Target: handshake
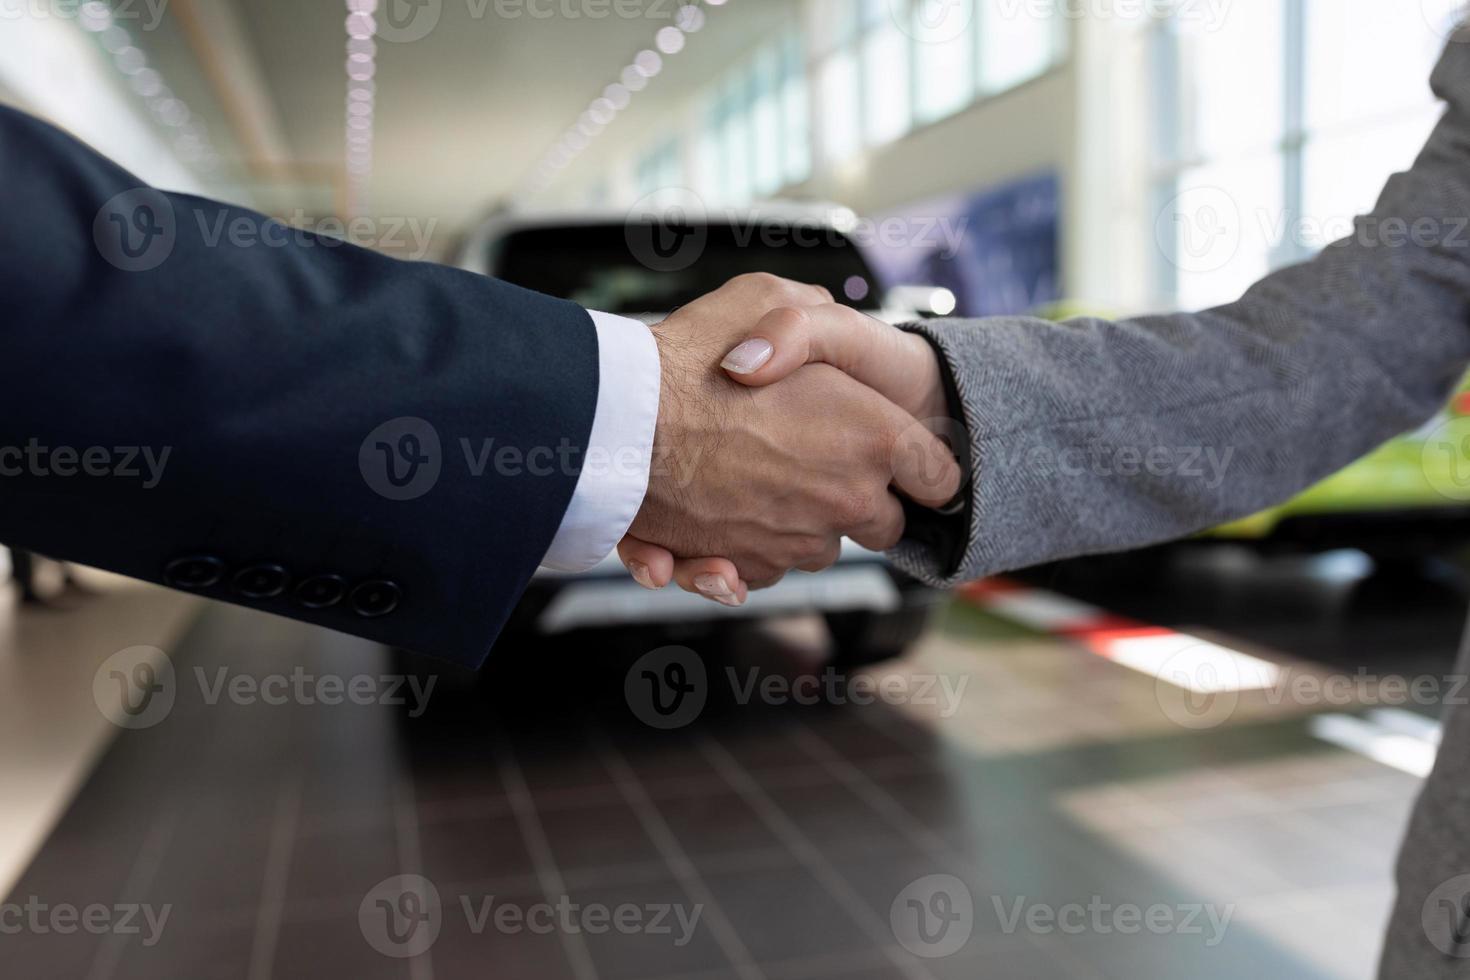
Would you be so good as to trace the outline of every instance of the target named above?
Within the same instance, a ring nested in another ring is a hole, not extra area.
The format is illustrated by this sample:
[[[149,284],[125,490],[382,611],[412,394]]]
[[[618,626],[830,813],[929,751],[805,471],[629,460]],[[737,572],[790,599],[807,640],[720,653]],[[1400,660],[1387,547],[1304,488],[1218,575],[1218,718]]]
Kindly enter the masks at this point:
[[[791,569],[818,571],[836,562],[844,535],[873,550],[891,549],[903,536],[905,521],[900,495],[929,508],[945,507],[962,489],[961,471],[950,449],[924,424],[949,415],[937,354],[926,340],[835,303],[826,289],[759,274],[742,276],[676,312],[653,329],[661,360],[662,387],[649,484],[641,509],[617,550],[638,583],[654,590],[675,581],[684,589],[727,605],[742,605],[750,588],[769,587]]]

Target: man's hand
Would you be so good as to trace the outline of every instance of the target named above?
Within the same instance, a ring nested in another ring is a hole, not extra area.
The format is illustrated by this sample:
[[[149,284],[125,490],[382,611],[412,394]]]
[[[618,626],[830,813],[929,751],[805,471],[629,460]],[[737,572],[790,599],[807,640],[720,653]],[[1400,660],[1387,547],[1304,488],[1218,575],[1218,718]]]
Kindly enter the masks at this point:
[[[879,393],[903,411],[911,421],[942,418],[948,413],[937,355],[924,338],[893,327],[839,304],[827,303],[781,307],[768,312],[739,345],[725,355],[721,364],[731,377],[747,386],[762,388],[790,378],[777,392],[796,384],[806,365],[828,364]],[[636,521],[632,533],[619,545],[619,554],[642,585],[658,589],[675,580],[685,589],[735,606],[744,601],[747,581],[756,587],[769,583],[742,577],[743,568],[724,558],[676,558],[669,551],[641,537]],[[919,441],[912,430],[905,435],[908,451],[922,454],[933,474],[919,493],[904,491],[918,502],[936,507],[949,501],[958,488],[953,461],[938,441]],[[891,546],[897,539],[853,537],[859,543],[879,551]],[[834,439],[839,422],[831,418],[822,439]],[[722,554],[718,549],[706,549],[703,554]]]
[[[893,546],[903,533],[903,510],[890,485],[917,501],[937,506],[949,501],[959,486],[960,473],[942,443],[890,400],[831,366],[815,365],[794,372],[781,386],[740,388],[715,366],[737,341],[750,336],[752,319],[803,303],[831,305],[826,291],[760,275],[741,277],[683,309],[654,329],[662,361],[663,385],[648,495],[620,552],[646,545],[655,563],[628,562],[636,578],[645,585],[668,581],[674,558],[725,554],[726,560],[686,564],[680,584],[729,605],[744,601],[743,584],[771,585],[792,567],[816,571],[835,562],[843,535],[877,550]]]

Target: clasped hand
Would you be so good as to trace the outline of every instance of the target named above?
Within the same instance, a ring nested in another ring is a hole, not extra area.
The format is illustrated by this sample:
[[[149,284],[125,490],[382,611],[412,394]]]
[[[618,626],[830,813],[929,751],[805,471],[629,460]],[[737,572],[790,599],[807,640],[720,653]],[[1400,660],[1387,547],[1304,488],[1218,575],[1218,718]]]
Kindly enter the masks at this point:
[[[648,492],[619,553],[636,580],[651,589],[671,582],[727,605],[740,605],[749,589],[772,585],[791,569],[818,571],[836,562],[844,535],[873,550],[890,549],[904,534],[904,512],[897,493],[928,507],[944,506],[959,492],[962,476],[950,450],[923,423],[947,414],[937,358],[927,341],[836,304],[825,289],[760,274],[740,276],[653,327],[662,363],[662,388]]]

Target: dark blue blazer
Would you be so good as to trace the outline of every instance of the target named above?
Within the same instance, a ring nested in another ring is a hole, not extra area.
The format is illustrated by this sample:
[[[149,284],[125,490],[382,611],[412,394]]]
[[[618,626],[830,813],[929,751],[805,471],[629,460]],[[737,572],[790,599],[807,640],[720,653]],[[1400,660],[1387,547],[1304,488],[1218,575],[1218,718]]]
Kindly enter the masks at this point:
[[[24,114],[0,106],[0,542],[479,666],[552,540],[573,492],[595,407],[598,381],[597,338],[588,313],[572,304],[448,267],[392,259],[213,201],[153,190],[76,140]]]

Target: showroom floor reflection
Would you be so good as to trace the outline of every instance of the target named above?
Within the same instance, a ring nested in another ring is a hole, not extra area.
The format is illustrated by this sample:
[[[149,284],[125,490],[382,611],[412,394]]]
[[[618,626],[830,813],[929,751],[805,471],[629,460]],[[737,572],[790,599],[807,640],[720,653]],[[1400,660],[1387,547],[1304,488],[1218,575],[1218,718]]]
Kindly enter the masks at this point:
[[[42,909],[105,904],[115,927],[69,931],[39,927],[0,937],[0,955],[16,975],[107,978],[469,977],[588,978],[938,978],[1369,977],[1389,899],[1391,858],[1418,780],[1314,738],[1304,711],[1249,698],[1217,726],[1186,728],[1162,709],[1154,678],[958,606],[908,660],[859,679],[804,662],[801,639],[750,631],[688,642],[706,675],[701,710],[664,730],[642,721],[630,669],[668,637],[587,635],[497,652],[499,667],[476,680],[345,638],[237,610],[211,608],[172,654],[176,703],[161,724],[122,732],[9,900]],[[117,924],[131,908],[138,930]]]

